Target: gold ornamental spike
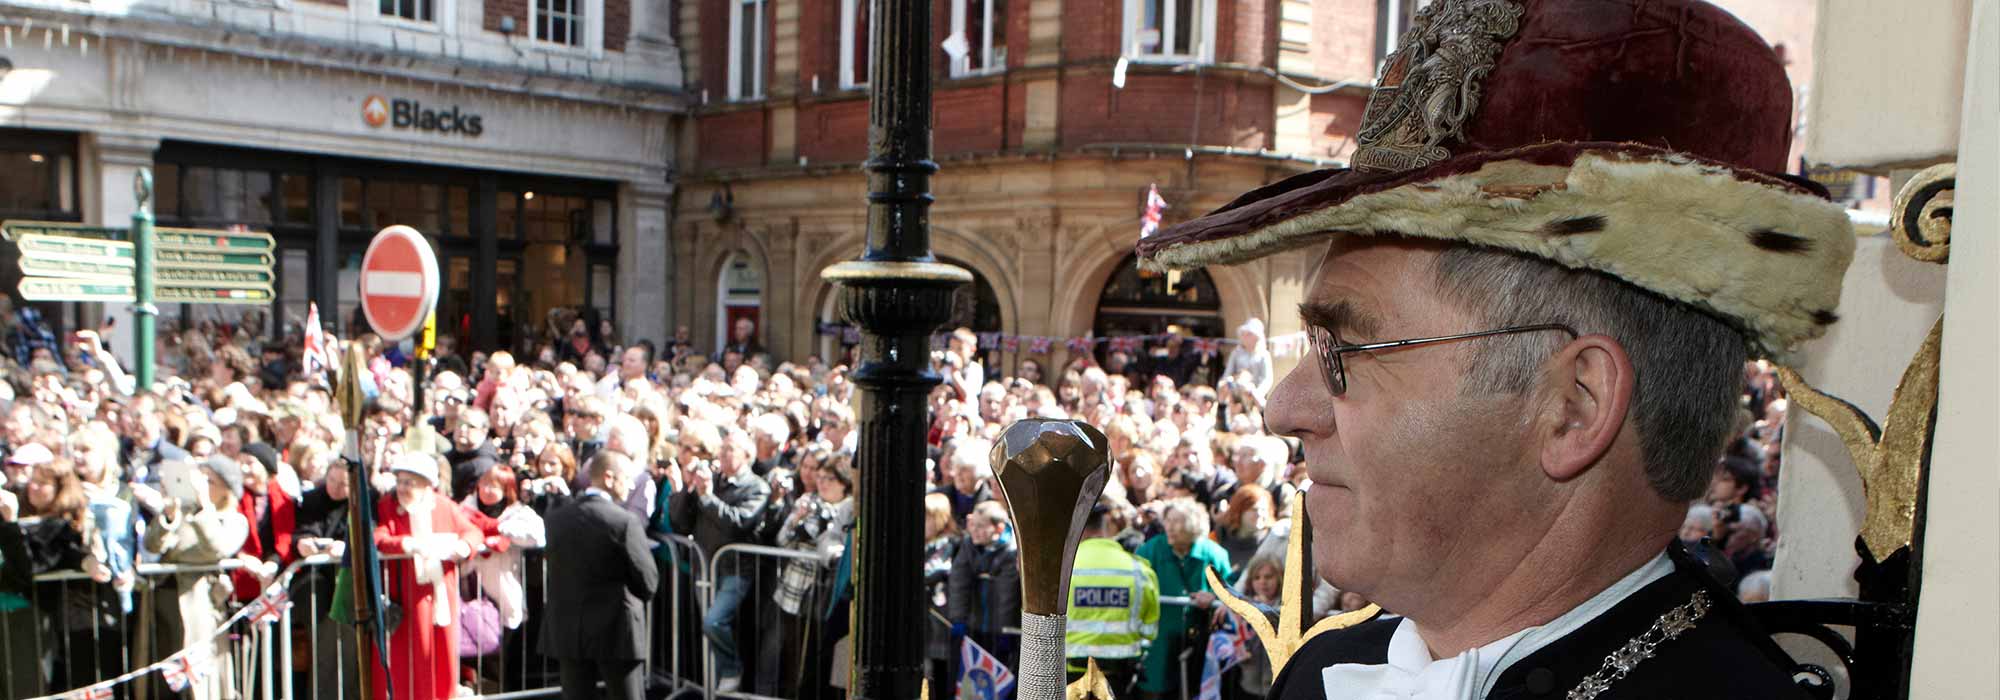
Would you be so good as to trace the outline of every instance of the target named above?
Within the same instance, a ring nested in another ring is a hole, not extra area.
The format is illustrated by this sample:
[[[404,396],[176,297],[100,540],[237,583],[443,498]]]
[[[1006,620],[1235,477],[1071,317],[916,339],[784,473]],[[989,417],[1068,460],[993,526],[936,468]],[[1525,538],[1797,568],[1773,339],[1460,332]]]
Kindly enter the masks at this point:
[[[1303,621],[1310,607],[1307,584],[1318,579],[1305,552],[1310,536],[1310,523],[1303,506],[1303,497],[1294,497],[1291,504],[1292,526],[1281,589],[1279,619],[1275,625],[1252,603],[1237,596],[1217,577],[1212,568],[1205,572],[1210,588],[1221,601],[1247,623],[1263,643],[1274,677],[1281,672],[1294,653],[1313,637],[1326,632],[1353,626],[1372,619],[1380,613],[1379,606],[1372,604],[1360,609],[1328,617],[1308,629],[1304,629]]]
[[[1086,672],[1077,680],[1068,685],[1066,691],[1066,700],[1116,700],[1107,678],[1100,669],[1095,658],[1088,658]]]
[[[1862,478],[1867,508],[1859,535],[1876,562],[1883,561],[1900,548],[1912,545],[1921,475],[1928,454],[1936,419],[1942,319],[1938,320],[1906,370],[1892,398],[1889,412],[1879,428],[1866,414],[1852,404],[1817,390],[1790,367],[1778,366],[1778,374],[1792,402],[1825,421],[1839,434]]]
[[[1869,555],[1879,562],[1913,543],[1919,493],[1935,429],[1939,384],[1942,319],[1938,320],[1906,368],[1892,397],[1889,411],[1879,426],[1855,405],[1816,389],[1790,367],[1778,366],[1778,375],[1792,402],[1828,423],[1842,439],[1863,481],[1867,508],[1859,535]],[[1929,167],[1911,178],[1895,197],[1890,234],[1902,252],[1916,261],[1948,264],[1957,164],[1947,163]]]

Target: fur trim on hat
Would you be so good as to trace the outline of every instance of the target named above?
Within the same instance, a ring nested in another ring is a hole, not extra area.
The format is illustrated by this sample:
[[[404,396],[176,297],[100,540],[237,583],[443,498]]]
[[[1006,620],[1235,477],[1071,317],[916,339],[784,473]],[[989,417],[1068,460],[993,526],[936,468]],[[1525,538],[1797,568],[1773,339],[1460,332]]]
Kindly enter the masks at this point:
[[[1382,232],[1463,242],[1526,253],[1570,267],[1598,270],[1666,297],[1716,313],[1746,333],[1754,354],[1781,356],[1800,341],[1820,336],[1835,319],[1843,275],[1855,251],[1854,229],[1841,206],[1807,192],[1771,182],[1746,179],[1741,171],[1669,153],[1650,157],[1627,151],[1583,151],[1567,166],[1498,159],[1472,170],[1365,194],[1227,238],[1183,243],[1155,251],[1149,266],[1183,269],[1239,262],[1324,241],[1332,233],[1370,234]]]

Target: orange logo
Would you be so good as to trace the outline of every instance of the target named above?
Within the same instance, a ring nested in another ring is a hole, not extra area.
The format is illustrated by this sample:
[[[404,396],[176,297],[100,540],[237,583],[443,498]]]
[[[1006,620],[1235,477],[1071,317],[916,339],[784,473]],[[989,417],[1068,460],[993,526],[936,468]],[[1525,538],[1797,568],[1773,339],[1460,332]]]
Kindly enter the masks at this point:
[[[371,95],[364,100],[362,107],[362,114],[365,122],[372,127],[380,127],[387,123],[390,113],[388,102],[382,97],[378,95]]]

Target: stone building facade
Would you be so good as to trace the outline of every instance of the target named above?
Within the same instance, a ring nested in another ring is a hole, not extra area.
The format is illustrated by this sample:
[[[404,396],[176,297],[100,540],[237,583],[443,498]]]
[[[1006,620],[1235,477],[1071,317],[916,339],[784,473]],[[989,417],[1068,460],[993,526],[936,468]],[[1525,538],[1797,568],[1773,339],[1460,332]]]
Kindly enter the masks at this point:
[[[133,176],[143,166],[157,176],[155,211],[162,225],[219,228],[236,225],[272,233],[277,241],[271,332],[295,328],[312,300],[347,333],[355,306],[360,252],[374,232],[393,222],[415,226],[434,241],[442,271],[439,326],[479,349],[517,346],[540,331],[551,308],[591,308],[629,337],[664,337],[668,321],[664,284],[677,124],[688,108],[669,4],[645,0],[126,0],[119,2],[0,1],[0,218],[63,220],[125,227],[134,211]],[[94,322],[99,314],[126,315],[124,304],[60,303],[46,310],[66,324]],[[161,310],[167,319],[235,321],[244,308],[175,303]],[[0,243],[0,277],[16,274],[13,245]]]

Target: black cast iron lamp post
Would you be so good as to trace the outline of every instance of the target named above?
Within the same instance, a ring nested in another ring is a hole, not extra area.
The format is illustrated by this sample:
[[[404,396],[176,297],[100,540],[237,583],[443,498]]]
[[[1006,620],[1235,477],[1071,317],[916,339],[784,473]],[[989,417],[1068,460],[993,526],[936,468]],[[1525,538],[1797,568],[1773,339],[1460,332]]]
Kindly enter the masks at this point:
[[[929,335],[949,319],[953,290],[973,279],[968,271],[934,260],[928,236],[929,178],[939,168],[931,159],[931,0],[870,0],[872,63],[870,74],[870,141],[867,249],[859,259],[828,267],[822,277],[840,286],[839,307],[843,318],[862,327],[861,362],[850,377],[858,388],[857,509],[853,578],[853,697],[860,699],[916,700],[924,682],[925,635],[911,633],[910,624],[928,606],[922,580],[926,443],[929,392],[941,379],[929,366]]]

